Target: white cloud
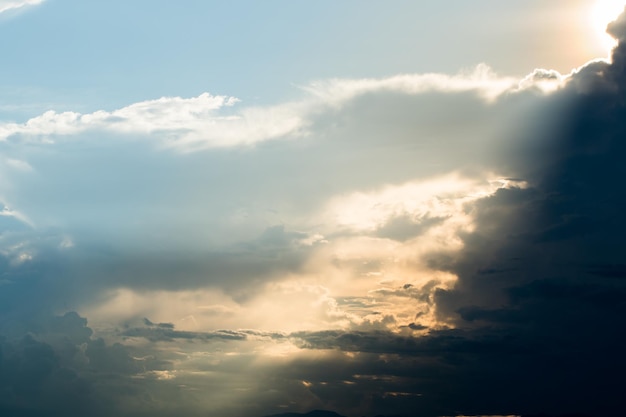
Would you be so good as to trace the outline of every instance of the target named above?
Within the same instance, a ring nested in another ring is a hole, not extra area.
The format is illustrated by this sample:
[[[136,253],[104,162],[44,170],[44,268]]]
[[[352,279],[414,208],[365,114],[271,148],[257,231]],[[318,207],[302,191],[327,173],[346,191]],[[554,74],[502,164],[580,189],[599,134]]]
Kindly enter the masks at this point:
[[[28,6],[33,6],[38,5],[44,2],[44,0],[0,0],[0,13],[15,9],[19,9]]]
[[[225,108],[234,106],[239,100],[233,97],[215,96],[205,93],[197,97],[190,98],[168,97],[136,103],[111,112],[102,111],[86,114],[71,112],[58,113],[50,110],[21,124],[15,123],[7,123],[0,125],[0,141],[5,140],[12,136],[17,135],[32,141],[47,143],[52,142],[51,136],[66,135],[75,135],[88,130],[102,130],[132,135],[148,135],[159,138],[161,145],[183,147],[189,149],[243,145],[282,136],[286,134],[296,132],[303,124],[301,106],[297,103],[264,108],[245,108],[234,114],[226,114]]]
[[[39,116],[30,119],[23,124],[11,123],[0,125],[0,141],[16,134],[33,139],[39,139],[45,142],[52,135],[72,135],[91,129],[104,129],[122,133],[151,133],[163,131],[178,132],[187,132],[204,127],[201,123],[211,125],[229,118],[213,116],[215,111],[226,106],[232,106],[237,100],[231,97],[219,96],[212,96],[206,93],[194,98],[186,99],[175,97],[164,98],[135,103],[123,108],[111,112],[103,111],[98,111],[88,114],[82,114],[74,112],[64,112],[60,113],[50,110]]]
[[[73,135],[90,130],[101,130],[139,136],[148,135],[161,146],[176,148],[183,151],[191,151],[200,149],[248,145],[277,138],[300,136],[305,134],[317,115],[323,112],[339,108],[358,97],[372,93],[397,93],[405,95],[417,95],[429,92],[451,93],[473,92],[487,101],[492,101],[505,92],[513,92],[535,85],[527,78],[521,85],[517,79],[499,77],[485,65],[481,64],[472,71],[453,76],[438,74],[422,74],[402,75],[380,79],[336,79],[313,83],[302,88],[307,94],[302,100],[264,107],[234,107],[240,101],[234,97],[216,96],[205,93],[193,98],[168,97],[135,103],[123,108],[112,111],[98,111],[88,114],[48,111],[23,123],[0,123],[0,142],[16,136],[23,139],[45,143],[53,142],[56,136]]]
[[[490,100],[507,91],[515,89],[518,80],[510,77],[501,77],[494,73],[488,65],[480,64],[470,71],[465,71],[453,76],[437,73],[399,75],[382,79],[334,79],[326,81],[315,82],[302,88],[325,103],[337,105],[361,95],[376,92],[394,92],[414,95],[431,91],[444,92],[456,92],[475,91],[482,97]]]
[[[356,192],[349,195],[336,197],[330,202],[327,215],[339,225],[357,231],[372,231],[382,226],[391,219],[398,216],[409,214],[416,218],[431,215],[439,217],[460,216],[463,212],[463,204],[485,196],[494,191],[494,185],[486,183],[482,184],[477,184],[456,174],[443,177],[422,181],[416,181],[399,185],[389,185],[380,190],[368,192]]]

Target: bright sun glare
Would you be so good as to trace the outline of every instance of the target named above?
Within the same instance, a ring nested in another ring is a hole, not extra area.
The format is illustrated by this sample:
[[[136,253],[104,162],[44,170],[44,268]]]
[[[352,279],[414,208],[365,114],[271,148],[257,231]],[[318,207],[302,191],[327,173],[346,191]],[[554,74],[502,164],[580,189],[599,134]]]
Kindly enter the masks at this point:
[[[606,25],[612,21],[623,11],[626,4],[626,0],[596,0],[591,16],[593,26],[596,32],[601,39],[602,44],[608,51],[614,47],[616,42],[611,36],[606,33]]]

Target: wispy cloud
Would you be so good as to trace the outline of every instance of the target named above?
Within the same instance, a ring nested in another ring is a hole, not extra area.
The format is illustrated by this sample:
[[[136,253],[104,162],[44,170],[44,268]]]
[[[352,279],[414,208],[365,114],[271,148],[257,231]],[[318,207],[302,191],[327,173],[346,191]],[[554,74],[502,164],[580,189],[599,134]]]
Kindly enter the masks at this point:
[[[44,2],[46,0],[0,0],[0,13],[6,12],[10,10],[19,9],[29,6],[33,6],[38,5]]]
[[[55,136],[72,135],[91,130],[101,130],[137,136],[149,135],[151,140],[156,140],[163,146],[173,147],[185,151],[212,148],[248,145],[282,137],[304,135],[319,113],[340,108],[357,98],[369,94],[395,93],[408,96],[424,94],[429,92],[450,93],[473,92],[487,101],[493,100],[504,93],[541,85],[528,78],[521,81],[514,78],[497,76],[487,65],[481,64],[471,71],[452,76],[441,74],[411,74],[379,79],[336,79],[312,83],[302,88],[307,94],[303,99],[265,107],[249,107],[238,105],[239,101],[236,97],[216,96],[206,93],[190,98],[168,97],[140,102],[112,111],[98,111],[86,114],[74,112],[57,112],[50,110],[23,123],[0,123],[0,141],[15,137],[42,142],[51,142]],[[546,77],[541,77],[541,82],[545,83]]]

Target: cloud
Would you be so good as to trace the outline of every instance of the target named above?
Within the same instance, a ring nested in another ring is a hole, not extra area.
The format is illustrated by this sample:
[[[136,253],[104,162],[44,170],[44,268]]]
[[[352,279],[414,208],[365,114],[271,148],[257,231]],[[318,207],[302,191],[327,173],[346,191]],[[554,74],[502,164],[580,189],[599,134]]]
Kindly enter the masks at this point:
[[[87,345],[92,343],[90,339],[92,332],[86,325],[86,321],[73,312],[62,316],[32,319],[29,333],[21,335],[17,332],[7,333],[7,327],[3,326],[5,336],[0,342],[0,385],[2,392],[0,399],[0,411],[13,415],[25,416],[74,415],[86,413],[93,415],[106,415],[98,406],[93,384],[89,379],[87,368],[94,364],[89,362],[90,348],[84,349]]]
[[[6,12],[11,10],[18,9],[29,6],[33,6],[38,5],[44,2],[44,0],[0,0],[0,13]]]
[[[496,132],[526,106],[542,95],[530,88],[520,90],[517,80],[498,77],[482,66],[476,72],[454,76],[436,75],[406,75],[382,79],[340,80],[310,84],[301,100],[263,107],[248,107],[231,97],[205,94],[187,99],[173,97],[136,103],[114,111],[100,111],[88,114],[48,112],[23,123],[2,123],[0,147],[11,167],[1,167],[0,193],[4,202],[43,230],[60,229],[76,244],[84,237],[87,241],[138,248],[150,247],[207,248],[219,252],[231,245],[256,239],[266,229],[281,224],[310,236],[326,236],[328,219],[319,214],[333,201],[346,202],[345,195],[370,195],[370,204],[379,192],[397,193],[395,199],[426,182],[455,173],[461,182],[485,181],[485,170],[497,171],[496,156],[509,145],[495,142]],[[398,205],[384,216],[404,215]],[[388,219],[376,218],[381,227]],[[184,152],[169,152],[168,146]]]
[[[352,80],[336,79],[315,82],[303,89],[326,102],[336,106],[365,94],[381,92],[395,92],[412,95],[417,94],[422,94],[433,91],[446,92],[460,92],[475,91],[482,97],[486,99],[495,99],[501,94],[516,88],[517,79],[508,77],[501,77],[494,73],[489,66],[480,63],[474,70],[462,72],[458,75],[452,76],[437,73],[400,75],[383,79],[362,79]]]
[[[235,105],[239,101],[233,97],[215,96],[205,93],[197,97],[185,99],[178,97],[166,97],[132,104],[126,107],[112,111],[99,111],[88,114],[69,112],[58,113],[51,110],[24,123],[6,123],[0,126],[0,140],[6,140],[12,137],[19,137],[29,141],[51,142],[54,136],[76,135],[88,131],[102,131],[128,135],[143,136],[150,135],[153,141],[157,139],[160,146],[171,146],[187,149],[238,146],[244,145],[297,133],[303,126],[304,122],[298,111],[299,104],[278,106],[267,108],[246,108],[234,114],[228,114],[224,109]]]
[[[568,102],[566,114],[553,121],[552,128],[534,132],[537,136],[526,140],[530,148],[516,156],[525,161],[516,174],[528,180],[529,188],[500,189],[493,195],[477,201],[474,207],[476,229],[463,237],[463,249],[452,259],[439,265],[458,276],[456,287],[437,291],[435,302],[440,315],[449,319],[457,329],[466,329],[469,334],[505,335],[529,351],[515,361],[528,364],[526,370],[513,370],[513,360],[503,363],[503,372],[493,372],[499,381],[512,374],[521,379],[540,374],[543,381],[552,381],[551,395],[536,402],[534,408],[555,413],[565,408],[591,414],[610,415],[621,408],[615,377],[626,365],[614,347],[624,343],[624,303],[625,283],[621,278],[625,223],[621,214],[626,205],[621,179],[625,173],[620,159],[624,152],[624,44],[623,13],[608,31],[620,41],[609,62],[601,61],[591,62],[571,74],[564,87],[549,98],[549,103]],[[602,380],[602,388],[591,387],[590,380]],[[491,395],[503,393],[494,386]],[[476,365],[488,367],[480,359]],[[598,399],[588,396],[592,390]]]
[[[130,312],[118,295],[128,290],[143,298],[143,293],[213,288],[243,302],[269,283],[318,275],[353,277],[382,271],[358,266],[365,255],[389,270],[380,280],[393,279],[392,287],[414,282],[420,289],[428,267],[415,274],[408,264],[419,264],[425,252],[460,242],[454,231],[470,225],[462,205],[495,188],[483,175],[493,157],[493,134],[503,120],[517,113],[519,102],[543,96],[530,89],[521,91],[516,80],[499,78],[482,66],[477,71],[455,76],[435,75],[408,75],[375,80],[339,80],[310,84],[301,100],[267,107],[247,108],[232,97],[205,94],[190,99],[166,98],[138,103],[116,110],[87,114],[50,112],[23,123],[3,123],[4,139],[0,146],[6,160],[15,161],[0,184],[3,203],[38,227],[35,231],[12,234],[3,244],[8,248],[28,248],[29,261],[19,264],[40,270],[65,271],[61,280],[49,285],[45,304],[88,308],[95,299],[104,311]],[[399,234],[392,230],[394,219],[405,217],[421,227]],[[287,127],[282,140],[267,141],[274,136],[258,123],[275,123]],[[368,312],[360,319],[340,313],[342,320],[364,323],[383,323]],[[397,267],[390,264],[390,241],[396,239]],[[14,283],[22,272],[16,265],[4,279]],[[425,233],[438,238],[402,245]],[[187,151],[203,148],[203,152],[169,152],[168,145]],[[362,287],[360,296],[379,286],[371,283]],[[354,214],[359,212],[364,221],[355,225]],[[433,279],[450,281],[438,272]],[[427,219],[446,219],[431,224]],[[402,318],[403,326],[414,320]]]
[[[499,77],[482,63],[472,72],[451,76],[441,74],[403,75],[384,79],[334,80],[313,83],[302,88],[308,95],[304,100],[266,107],[246,107],[226,111],[236,106],[239,100],[233,97],[215,96],[205,93],[193,98],[167,97],[132,104],[123,108],[111,111],[102,110],[87,114],[48,111],[23,123],[0,123],[0,141],[15,138],[30,141],[50,142],[59,136],[71,136],[90,131],[105,131],[128,135],[143,136],[149,135],[152,141],[158,139],[159,145],[189,151],[202,149],[248,145],[273,139],[298,136],[309,133],[309,128],[318,115],[344,106],[349,102],[369,94],[390,93],[417,95],[432,92],[473,92],[487,100],[493,100],[503,93],[521,88],[515,79]],[[524,88],[535,85],[534,78],[544,81],[546,77],[534,77],[521,83]]]
[[[184,340],[197,341],[209,341],[213,339],[218,339],[242,341],[246,340],[249,336],[258,337],[282,338],[286,337],[279,333],[265,333],[257,331],[247,330],[219,330],[211,332],[195,332],[175,330],[173,325],[166,323],[153,324],[146,319],[146,327],[135,327],[127,329],[122,332],[122,336],[127,337],[136,337],[145,338],[153,342],[162,341]]]
[[[1,205],[2,209],[0,212],[0,216],[10,218],[12,218],[20,222],[30,226],[32,227],[33,225],[32,223],[27,217],[20,213],[16,211],[10,209],[4,204]]]
[[[626,196],[622,190],[625,117],[623,17],[609,29],[620,41],[610,61],[593,61],[565,76],[539,69],[520,81],[497,77],[483,67],[461,76],[409,75],[373,80],[334,80],[310,84],[303,99],[268,107],[246,107],[233,98],[204,94],[191,99],[165,98],[89,114],[51,112],[22,123],[4,124],[2,180],[2,220],[9,224],[0,236],[1,407],[13,413],[87,413],[99,404],[102,415],[203,415],[209,409],[220,415],[258,416],[289,409],[329,408],[348,415],[402,414],[415,409],[425,416],[582,412],[609,416],[623,410],[624,332]],[[19,215],[38,227],[27,227]],[[187,152],[170,152],[168,145]]]

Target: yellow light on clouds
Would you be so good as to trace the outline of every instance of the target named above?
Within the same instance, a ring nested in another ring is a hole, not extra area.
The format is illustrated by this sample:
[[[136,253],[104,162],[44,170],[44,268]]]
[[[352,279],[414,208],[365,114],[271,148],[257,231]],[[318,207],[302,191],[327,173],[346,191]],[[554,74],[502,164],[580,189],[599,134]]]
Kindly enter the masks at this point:
[[[606,33],[606,29],[607,25],[623,12],[626,4],[626,0],[596,0],[591,13],[590,18],[595,32],[603,46],[608,52],[615,46],[616,42],[611,36]]]

